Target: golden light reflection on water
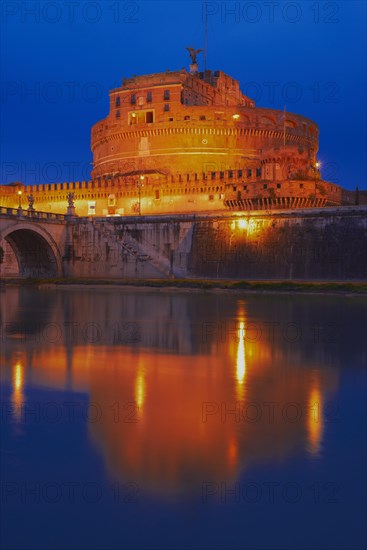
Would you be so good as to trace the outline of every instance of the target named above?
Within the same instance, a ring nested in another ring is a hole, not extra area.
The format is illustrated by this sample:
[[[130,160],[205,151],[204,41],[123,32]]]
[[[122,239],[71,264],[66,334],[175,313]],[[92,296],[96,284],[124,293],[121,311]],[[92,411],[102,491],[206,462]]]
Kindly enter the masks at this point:
[[[144,403],[145,397],[146,388],[145,385],[145,374],[142,368],[143,367],[139,367],[135,383],[135,401],[140,410],[141,409],[142,409]]]
[[[323,397],[317,382],[312,387],[309,396],[308,405],[307,428],[308,433],[309,451],[314,455],[319,455],[320,453],[324,428],[323,405]]]
[[[245,388],[246,366],[246,360],[245,337],[245,320],[239,320],[238,337],[237,357],[236,364],[236,378],[237,384],[236,391],[238,400],[244,400],[245,396]]]
[[[14,416],[18,422],[21,419],[21,415],[24,398],[23,392],[24,378],[24,368],[21,362],[19,360],[13,367],[13,386],[12,401]]]
[[[98,422],[88,424],[89,435],[103,456],[111,477],[125,481],[134,480],[148,490],[173,493],[187,489],[189,484],[200,484],[204,479],[215,482],[234,481],[244,469],[260,462],[283,461],[298,449],[309,449],[314,456],[321,453],[325,427],[322,411],[326,393],[336,388],[338,381],[337,370],[322,368],[305,357],[300,361],[300,349],[279,339],[272,342],[263,335],[256,336],[255,316],[249,317],[245,302],[239,300],[232,316],[230,330],[223,335],[218,331],[216,339],[205,346],[201,343],[190,347],[189,321],[178,334],[185,343],[185,353],[180,353],[170,347],[176,339],[167,339],[166,324],[157,328],[152,322],[149,326],[149,343],[136,345],[58,345],[42,346],[32,349],[32,381],[36,385],[87,393],[90,401],[99,405],[103,413]],[[24,399],[24,364],[15,353],[11,361],[12,401],[16,410]],[[282,407],[291,400],[312,411],[304,415],[299,422],[287,422],[281,414]],[[256,403],[263,413],[257,422],[246,419],[241,408],[244,403]],[[268,409],[263,404],[278,402],[274,422],[269,421]],[[134,402],[139,409],[138,415],[128,406]],[[154,337],[159,344],[153,345]]]

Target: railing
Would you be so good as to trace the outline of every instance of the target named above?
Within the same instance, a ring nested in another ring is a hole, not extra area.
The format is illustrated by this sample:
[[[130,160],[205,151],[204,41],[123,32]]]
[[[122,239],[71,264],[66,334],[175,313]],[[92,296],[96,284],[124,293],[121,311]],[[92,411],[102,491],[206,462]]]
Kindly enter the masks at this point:
[[[11,216],[19,218],[25,218],[35,220],[62,221],[69,219],[67,215],[57,213],[27,210],[19,208],[13,208],[0,206],[0,215],[7,216]]]

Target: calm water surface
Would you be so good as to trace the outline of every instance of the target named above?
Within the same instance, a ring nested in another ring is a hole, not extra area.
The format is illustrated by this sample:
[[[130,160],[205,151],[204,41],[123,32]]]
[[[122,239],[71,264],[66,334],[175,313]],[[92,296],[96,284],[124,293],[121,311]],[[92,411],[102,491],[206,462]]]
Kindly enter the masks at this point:
[[[49,289],[8,288],[2,291],[1,438],[1,491],[2,549],[170,549],[175,548],[212,549],[363,549],[366,544],[366,352],[367,301],[364,297],[264,295],[109,289]]]

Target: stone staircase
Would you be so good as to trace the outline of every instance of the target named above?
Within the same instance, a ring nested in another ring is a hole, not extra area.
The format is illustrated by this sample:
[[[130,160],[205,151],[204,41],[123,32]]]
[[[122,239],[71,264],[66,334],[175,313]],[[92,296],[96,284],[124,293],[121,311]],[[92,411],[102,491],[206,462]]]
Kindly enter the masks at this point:
[[[162,275],[166,277],[170,277],[174,274],[171,272],[169,259],[158,253],[153,246],[148,243],[137,242],[130,234],[126,234],[123,238],[113,223],[102,221],[104,222],[93,221],[93,225],[100,235],[112,248],[117,246],[122,258],[123,256],[134,259],[139,262],[147,262],[152,266]]]

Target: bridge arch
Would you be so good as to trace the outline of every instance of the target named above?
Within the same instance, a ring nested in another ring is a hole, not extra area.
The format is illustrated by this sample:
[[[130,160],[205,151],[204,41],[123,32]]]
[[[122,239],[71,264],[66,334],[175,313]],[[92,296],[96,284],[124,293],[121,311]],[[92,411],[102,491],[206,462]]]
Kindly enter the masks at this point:
[[[49,232],[35,224],[23,223],[18,223],[8,226],[1,234],[1,239],[5,240],[10,246],[14,253],[18,264],[20,277],[55,277],[62,276],[62,261],[58,246]]]

